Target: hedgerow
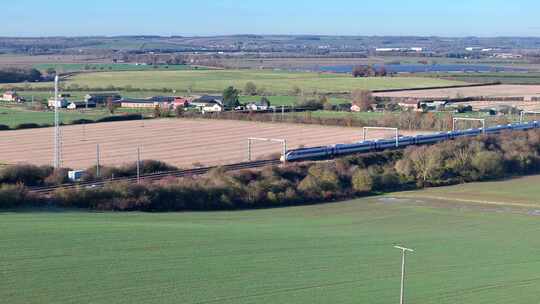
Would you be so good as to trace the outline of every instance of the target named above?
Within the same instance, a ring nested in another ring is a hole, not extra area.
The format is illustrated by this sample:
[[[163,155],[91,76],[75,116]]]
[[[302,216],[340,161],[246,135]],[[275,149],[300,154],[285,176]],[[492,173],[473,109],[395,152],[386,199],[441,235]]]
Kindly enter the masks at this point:
[[[158,182],[137,184],[117,182],[111,182],[103,188],[82,188],[57,191],[48,201],[54,206],[95,210],[142,211],[150,212],[228,210],[266,208],[320,203],[386,192],[502,178],[513,176],[540,173],[540,130],[525,132],[509,132],[495,136],[481,136],[474,138],[463,138],[430,146],[414,146],[401,151],[389,151],[348,156],[331,161],[295,163],[256,170],[229,172],[218,168],[203,176],[166,179]],[[21,177],[2,180],[34,182],[28,174],[16,174],[6,175]],[[152,168],[168,169],[161,163],[153,163]],[[46,175],[37,171],[36,175]]]

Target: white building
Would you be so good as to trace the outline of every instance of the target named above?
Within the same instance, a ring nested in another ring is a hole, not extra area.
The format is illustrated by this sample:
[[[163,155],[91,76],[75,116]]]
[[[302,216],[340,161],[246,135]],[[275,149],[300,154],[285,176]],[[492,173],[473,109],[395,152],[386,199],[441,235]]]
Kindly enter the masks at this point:
[[[59,107],[60,108],[66,108],[71,103],[65,98],[59,98],[57,103],[55,107],[55,102],[56,102],[55,98],[50,98],[48,101],[48,107],[51,108]]]
[[[216,113],[221,112],[223,111],[223,107],[221,105],[217,104],[208,104],[204,106],[203,106],[201,110],[202,114],[211,113]]]

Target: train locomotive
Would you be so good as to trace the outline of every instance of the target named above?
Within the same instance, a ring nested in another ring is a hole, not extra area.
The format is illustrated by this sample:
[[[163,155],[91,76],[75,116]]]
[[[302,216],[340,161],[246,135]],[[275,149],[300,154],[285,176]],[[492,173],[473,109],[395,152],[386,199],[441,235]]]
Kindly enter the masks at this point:
[[[443,132],[413,136],[407,136],[399,137],[397,141],[394,139],[388,139],[372,141],[366,141],[349,144],[338,144],[330,146],[326,146],[296,149],[287,151],[282,160],[288,162],[322,159],[326,159],[336,157],[353,154],[381,151],[389,149],[403,149],[409,146],[433,144],[462,137],[472,137],[484,134],[498,134],[504,131],[525,131],[540,128],[540,121],[532,121],[534,122],[507,124],[509,125],[500,125],[484,129],[480,128],[447,132]]]

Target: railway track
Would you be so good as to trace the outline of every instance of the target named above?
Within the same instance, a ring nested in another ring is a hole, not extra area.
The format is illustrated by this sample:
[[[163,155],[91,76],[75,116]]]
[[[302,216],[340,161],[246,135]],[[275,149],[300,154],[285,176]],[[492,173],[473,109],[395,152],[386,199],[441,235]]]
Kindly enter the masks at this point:
[[[55,191],[61,189],[92,188],[101,188],[112,182],[121,182],[136,183],[139,181],[157,181],[169,177],[186,177],[206,174],[213,169],[218,168],[217,166],[209,167],[165,172],[143,175],[141,175],[139,179],[135,176],[105,180],[65,184],[61,185],[45,187],[32,187],[28,189],[32,193],[44,195],[50,195]],[[261,160],[259,161],[246,162],[220,166],[219,168],[222,168],[226,171],[236,171],[246,169],[252,169],[281,164],[281,160]]]

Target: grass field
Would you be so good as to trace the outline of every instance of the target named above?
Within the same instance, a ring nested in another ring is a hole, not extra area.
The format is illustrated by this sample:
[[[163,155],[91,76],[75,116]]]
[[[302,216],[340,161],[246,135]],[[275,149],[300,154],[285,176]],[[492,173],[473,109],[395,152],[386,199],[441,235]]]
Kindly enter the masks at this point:
[[[216,70],[198,71],[138,71],[116,72],[85,73],[76,75],[63,83],[67,86],[74,84],[81,86],[87,86],[91,88],[105,88],[111,85],[123,88],[129,86],[137,88],[160,90],[164,88],[174,89],[180,92],[190,91],[195,92],[221,92],[228,86],[234,86],[242,90],[247,82],[252,81],[260,88],[264,88],[268,93],[285,95],[292,91],[294,87],[298,87],[308,94],[315,92],[349,92],[355,89],[385,89],[406,88],[439,86],[461,84],[460,82],[422,77],[417,78],[409,77],[363,78],[353,78],[349,75],[335,74],[291,72],[276,71],[238,70]],[[51,87],[52,83],[39,83],[30,85],[36,87]],[[10,87],[10,84],[6,84],[1,87]]]
[[[82,71],[134,71],[169,70],[189,70],[194,68],[187,65],[144,65],[126,64],[122,63],[114,64],[97,63],[83,64],[71,63],[73,64],[49,63],[42,64],[37,64],[32,67],[42,71],[46,71],[47,69],[52,68],[63,73]]]
[[[13,127],[23,123],[31,123],[52,125],[54,122],[54,112],[48,110],[40,111],[36,111],[22,107],[5,106],[0,104],[0,124],[6,125]],[[114,114],[110,114],[108,110],[103,108],[93,108],[86,110],[79,110],[75,111],[71,110],[60,110],[60,121],[65,124],[70,124],[73,120],[84,119],[96,120],[98,119],[110,116],[137,113],[150,114],[154,111],[151,109],[140,109],[120,108],[115,111]]]
[[[400,253],[391,247],[395,244],[404,244],[417,250],[408,259],[407,302],[419,304],[472,303],[535,303],[539,297],[540,277],[540,260],[538,256],[540,225],[536,216],[478,209],[440,208],[418,205],[412,200],[382,197],[318,206],[225,213],[198,213],[173,214],[42,212],[0,213],[0,229],[2,233],[0,244],[0,299],[6,303],[258,303],[266,304],[297,303],[396,303],[399,299]],[[539,195],[540,191],[531,188],[530,196]],[[517,186],[509,182],[507,189]]]
[[[47,124],[52,125],[54,122],[54,111],[37,111],[27,110],[20,108],[5,107],[0,105],[0,124],[7,125],[11,127],[14,127],[20,124],[25,123]],[[74,120],[81,119],[90,119],[95,120],[104,117],[111,116],[106,109],[98,110],[94,109],[86,112],[80,111],[62,111],[60,116],[63,123],[70,123]]]
[[[528,176],[505,181],[501,181],[478,183],[439,188],[433,188],[421,191],[416,191],[400,194],[401,196],[439,198],[452,201],[471,202],[499,205],[511,205],[529,207],[540,207],[540,176]]]

